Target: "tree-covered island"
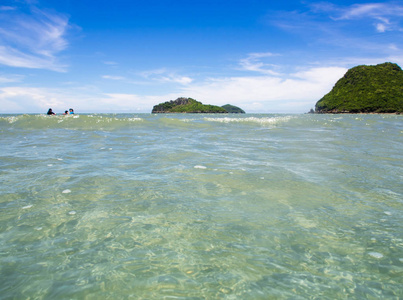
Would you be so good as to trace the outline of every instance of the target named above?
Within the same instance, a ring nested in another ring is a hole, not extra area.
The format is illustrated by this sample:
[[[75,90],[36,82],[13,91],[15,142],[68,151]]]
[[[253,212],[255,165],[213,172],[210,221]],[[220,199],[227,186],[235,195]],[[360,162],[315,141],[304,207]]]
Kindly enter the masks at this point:
[[[403,113],[403,70],[396,64],[390,62],[371,66],[362,65],[349,69],[342,78],[338,80],[332,90],[316,103],[315,110],[316,113]]]
[[[206,105],[192,98],[187,98],[181,97],[174,100],[168,101],[154,106],[151,113],[233,113],[233,111],[228,111],[225,107],[221,107],[213,105]],[[240,109],[244,114],[244,111],[237,107],[229,105],[228,109],[235,110],[239,111]]]
[[[229,113],[245,113],[245,111],[238,107],[230,104],[225,104],[227,105],[223,105],[222,108],[223,108]]]

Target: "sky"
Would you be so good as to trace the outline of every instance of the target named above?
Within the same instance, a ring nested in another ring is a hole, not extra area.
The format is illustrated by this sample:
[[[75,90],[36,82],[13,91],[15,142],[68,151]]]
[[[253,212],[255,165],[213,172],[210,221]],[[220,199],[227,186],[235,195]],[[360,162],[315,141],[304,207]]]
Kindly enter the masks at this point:
[[[154,105],[181,97],[191,97],[205,104],[238,106],[248,113],[304,113],[315,107],[316,102],[331,90],[348,69],[358,65],[373,65],[390,61],[403,67],[403,1],[332,1],[210,0],[59,0],[0,0],[0,113],[46,113],[49,107],[59,114],[72,107],[76,113],[150,113]]]

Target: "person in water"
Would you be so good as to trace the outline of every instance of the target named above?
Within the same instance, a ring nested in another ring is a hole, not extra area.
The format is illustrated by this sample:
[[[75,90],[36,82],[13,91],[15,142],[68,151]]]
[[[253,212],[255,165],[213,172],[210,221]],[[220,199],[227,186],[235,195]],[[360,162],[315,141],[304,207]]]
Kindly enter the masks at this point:
[[[68,115],[69,113],[67,109],[64,113],[64,115]]]
[[[74,111],[71,107],[69,110],[69,114],[74,114]]]
[[[55,115],[55,114],[51,108],[50,107],[47,113],[47,115]]]

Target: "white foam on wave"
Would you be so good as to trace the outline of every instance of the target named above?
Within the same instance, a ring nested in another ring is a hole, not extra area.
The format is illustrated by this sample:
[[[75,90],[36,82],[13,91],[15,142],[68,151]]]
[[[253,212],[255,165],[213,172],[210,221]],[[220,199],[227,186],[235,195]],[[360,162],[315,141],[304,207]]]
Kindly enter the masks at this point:
[[[61,192],[65,194],[67,193],[71,193],[71,190],[67,189],[66,189]]]
[[[22,209],[28,209],[32,207],[34,205],[29,205],[22,207]]]
[[[134,118],[129,118],[126,120],[131,121],[135,121],[135,122],[139,121],[143,121],[143,119],[142,118],[132,117]]]
[[[194,166],[195,169],[207,169],[207,167],[205,166],[199,165]]]
[[[22,116],[11,116],[3,118],[10,124],[17,122],[18,120],[22,118]]]
[[[369,252],[368,255],[370,255],[370,256],[378,259],[383,258],[383,254],[382,254],[378,252]]]
[[[263,125],[271,125],[283,122],[287,122],[293,118],[290,116],[285,116],[283,117],[258,117],[236,118],[227,117],[221,118],[215,118],[209,117],[203,118],[207,121],[215,122],[228,123],[244,123],[248,122],[253,123],[257,123]]]

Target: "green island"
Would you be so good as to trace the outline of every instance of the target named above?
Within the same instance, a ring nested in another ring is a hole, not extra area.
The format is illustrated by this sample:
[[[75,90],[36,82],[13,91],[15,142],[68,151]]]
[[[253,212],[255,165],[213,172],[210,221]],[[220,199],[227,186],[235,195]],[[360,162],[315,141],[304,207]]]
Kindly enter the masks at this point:
[[[238,107],[230,104],[225,104],[227,105],[223,105],[222,108],[223,108],[229,113],[245,113],[245,111]]]
[[[349,69],[343,77],[339,79],[331,91],[316,103],[315,109],[315,113],[397,113],[399,114],[403,112],[403,70],[396,64],[389,62],[372,66],[361,65]]]
[[[181,97],[174,100],[168,101],[154,106],[151,113],[234,113],[235,111],[238,113],[242,112],[245,113],[243,110],[235,106],[229,105],[229,104],[222,107],[217,106],[213,105],[206,105],[192,98]],[[224,108],[227,107],[228,109]]]

